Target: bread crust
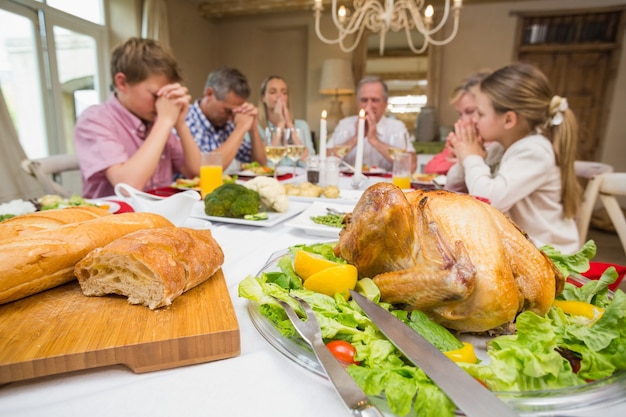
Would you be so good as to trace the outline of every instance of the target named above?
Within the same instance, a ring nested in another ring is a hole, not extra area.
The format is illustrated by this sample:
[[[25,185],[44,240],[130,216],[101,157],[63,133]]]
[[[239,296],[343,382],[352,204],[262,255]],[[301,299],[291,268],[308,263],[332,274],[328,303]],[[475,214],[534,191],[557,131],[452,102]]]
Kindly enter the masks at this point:
[[[84,294],[90,296],[99,296],[109,294],[127,295],[129,303],[145,305],[152,309],[170,305],[174,299],[210,278],[222,266],[224,259],[223,251],[209,230],[201,230],[180,227],[172,228],[141,230],[124,236],[103,247],[92,251],[75,266],[75,272]]]
[[[27,235],[0,241],[0,304],[7,303],[68,282],[74,279],[74,265],[88,253],[94,249],[105,245],[120,237],[138,230],[150,228],[173,227],[172,223],[160,215],[149,213],[124,213],[110,216],[104,216],[81,222],[66,225],[47,230],[41,230]]]
[[[110,211],[94,206],[77,206],[58,209],[40,211],[21,215],[5,220],[0,223],[0,241],[21,236],[25,236],[36,231],[51,229],[67,224],[80,222],[100,217],[111,215]]]

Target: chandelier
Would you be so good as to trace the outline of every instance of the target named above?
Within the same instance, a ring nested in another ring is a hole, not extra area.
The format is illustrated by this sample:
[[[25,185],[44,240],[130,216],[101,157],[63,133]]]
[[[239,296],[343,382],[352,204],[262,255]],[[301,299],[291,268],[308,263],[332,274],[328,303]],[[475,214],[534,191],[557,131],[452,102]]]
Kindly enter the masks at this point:
[[[458,30],[458,25],[462,0],[445,0],[443,15],[438,24],[433,27],[433,20],[434,10],[431,4],[425,8],[423,15],[421,11],[424,5],[424,0],[353,0],[354,11],[349,12],[345,6],[337,7],[337,0],[332,0],[332,18],[339,35],[334,39],[329,39],[323,36],[320,30],[321,13],[323,9],[322,0],[315,0],[313,8],[315,17],[315,28],[318,38],[328,44],[338,44],[343,52],[352,52],[359,43],[365,29],[380,34],[380,43],[379,47],[380,55],[384,53],[385,35],[389,30],[396,32],[404,29],[410,49],[417,54],[424,52],[429,44],[438,45],[444,45],[448,43],[455,37]],[[454,16],[454,26],[452,32],[447,38],[442,40],[431,37],[440,31],[448,20],[451,8]],[[424,36],[424,42],[418,49],[414,43],[410,32],[415,29]],[[356,33],[356,37],[352,45],[346,46],[347,37]]]

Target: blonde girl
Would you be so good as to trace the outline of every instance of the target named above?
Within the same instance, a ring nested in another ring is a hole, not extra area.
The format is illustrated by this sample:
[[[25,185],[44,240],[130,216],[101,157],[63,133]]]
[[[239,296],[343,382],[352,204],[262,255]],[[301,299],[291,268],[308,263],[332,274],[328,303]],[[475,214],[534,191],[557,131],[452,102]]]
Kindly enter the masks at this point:
[[[475,125],[458,120],[450,143],[459,162],[448,172],[447,187],[453,190],[465,187],[469,193],[488,198],[492,205],[509,215],[538,245],[549,244],[566,253],[574,253],[580,246],[575,220],[576,211],[580,202],[581,191],[574,172],[574,161],[576,157],[577,125],[574,114],[568,107],[567,100],[554,94],[544,74],[533,65],[517,63],[498,69],[482,81],[476,94],[477,111],[473,121]],[[499,142],[505,150],[493,174],[485,163],[486,152],[479,138]]]
[[[487,71],[482,71],[470,75],[463,80],[463,82],[454,89],[450,99],[450,103],[455,109],[459,115],[459,119],[467,122],[471,122],[476,111],[476,102],[474,92],[478,87],[479,83],[490,73]],[[446,146],[441,152],[433,157],[424,167],[424,173],[445,175],[454,164],[456,160],[455,156],[449,141],[455,134],[451,133],[446,139]],[[500,160],[503,150],[499,144],[493,142],[485,144],[487,149],[490,145],[494,145],[489,151],[489,156],[487,162],[491,160]]]

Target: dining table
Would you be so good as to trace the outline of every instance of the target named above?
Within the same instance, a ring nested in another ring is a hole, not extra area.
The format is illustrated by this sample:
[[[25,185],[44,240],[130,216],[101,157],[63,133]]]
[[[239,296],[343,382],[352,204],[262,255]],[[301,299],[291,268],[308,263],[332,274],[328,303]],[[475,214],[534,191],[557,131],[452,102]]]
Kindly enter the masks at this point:
[[[114,416],[224,416],[292,417],[347,416],[351,414],[327,379],[290,359],[270,344],[255,326],[249,311],[249,301],[237,295],[239,283],[249,275],[256,276],[272,254],[296,244],[309,244],[334,240],[289,226],[286,221],[267,227],[212,221],[209,228],[225,254],[222,270],[239,325],[240,353],[231,358],[143,373],[136,373],[122,365],[116,365],[8,383],[0,387],[0,416],[12,417],[71,416],[109,417]],[[626,414],[626,402],[602,411],[602,417],[620,417]],[[360,191],[377,181],[390,181],[389,176],[372,176],[361,186]],[[342,176],[339,188],[352,191],[349,176]],[[580,414],[568,412],[568,416],[598,416],[597,411],[588,410]],[[298,182],[305,180],[301,175],[285,181]]]

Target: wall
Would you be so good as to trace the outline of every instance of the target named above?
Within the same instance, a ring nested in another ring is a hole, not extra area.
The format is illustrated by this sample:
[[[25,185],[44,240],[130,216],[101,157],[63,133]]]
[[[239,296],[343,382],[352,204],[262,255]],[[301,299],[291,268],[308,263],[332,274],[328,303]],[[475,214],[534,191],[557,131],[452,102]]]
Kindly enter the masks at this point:
[[[107,22],[110,22],[109,45],[111,50],[117,45],[123,42],[129,37],[140,36],[141,32],[142,0],[105,0],[108,4],[108,10]]]
[[[176,0],[167,0],[166,5],[168,13],[168,17],[170,40],[170,45],[177,60],[182,69],[184,79],[192,97],[199,97],[202,93],[209,69],[216,65],[215,55],[220,49],[218,38],[215,34],[215,25],[201,16],[192,2]]]
[[[170,21],[171,45],[184,70],[187,82],[194,98],[200,94],[208,72],[220,64],[234,65],[247,75],[253,92],[251,99],[256,104],[260,82],[271,72],[283,75],[292,73],[305,82],[301,85],[290,82],[292,98],[298,102],[296,116],[307,119],[313,131],[318,131],[320,112],[329,106],[330,98],[318,93],[322,60],[333,57],[351,57],[336,46],[323,44],[316,38],[312,12],[292,13],[278,16],[264,15],[227,19],[211,22],[196,15],[195,6],[187,1],[167,0]],[[438,109],[440,125],[451,125],[457,116],[447,104],[450,91],[464,76],[479,69],[500,67],[511,62],[517,21],[511,11],[555,10],[623,5],[625,0],[542,0],[479,4],[464,4],[457,38],[451,43],[441,48],[441,83],[436,101],[440,104]],[[621,115],[626,107],[626,94],[614,94],[612,106],[614,110],[608,121],[607,134],[601,160],[612,165],[619,171],[626,171],[626,159],[619,157],[626,154],[626,118]],[[615,91],[626,91],[626,51],[623,51]],[[342,97],[344,114],[355,112],[354,96]],[[287,52],[301,47],[305,61],[294,63]],[[332,36],[329,19],[325,19],[322,33]],[[279,36],[292,31],[299,34],[296,41],[289,36]],[[274,59],[282,54],[285,59]]]
[[[456,117],[454,110],[445,104],[453,88],[466,74],[485,68],[496,69],[511,62],[517,24],[517,16],[511,15],[511,11],[548,10],[562,10],[580,8],[605,7],[625,4],[624,0],[545,0],[489,4],[469,5],[463,7],[458,38],[442,49],[440,104],[440,124],[451,125]],[[616,171],[626,171],[626,161],[623,157],[626,153],[626,120],[621,109],[626,108],[626,94],[613,94],[612,113],[609,118],[604,146],[601,152],[601,161],[613,165]],[[615,91],[626,91],[626,52],[622,42],[622,50],[619,70],[616,81]]]
[[[278,16],[272,15],[247,16],[231,19],[198,22],[189,12],[194,8],[191,2],[167,0],[170,16],[170,35],[172,48],[182,66],[193,98],[200,97],[208,72],[220,65],[230,65],[240,70],[247,76],[252,92],[250,101],[256,104],[258,100],[260,84],[268,75],[279,75],[285,78],[289,84],[292,110],[295,117],[307,120],[312,130],[318,132],[320,115],[323,109],[329,109],[331,97],[318,94],[323,59],[331,58],[350,58],[351,54],[343,53],[337,46],[327,45],[318,40],[314,30],[312,14],[308,12],[290,13]],[[350,114],[355,111],[354,96],[343,96],[343,113]],[[330,36],[330,25],[323,25],[322,32]]]

